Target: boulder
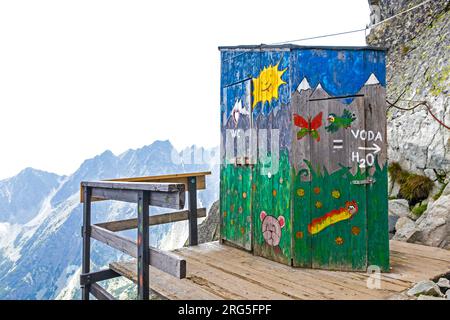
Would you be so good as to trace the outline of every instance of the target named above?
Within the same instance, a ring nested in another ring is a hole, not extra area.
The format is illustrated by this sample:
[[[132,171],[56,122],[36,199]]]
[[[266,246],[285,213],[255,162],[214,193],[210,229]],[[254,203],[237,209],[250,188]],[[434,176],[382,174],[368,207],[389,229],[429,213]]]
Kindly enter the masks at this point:
[[[440,290],[438,285],[434,282],[430,280],[425,280],[419,282],[412,287],[412,288],[407,291],[407,295],[410,296],[418,296],[416,297],[423,295],[439,297],[443,296]]]
[[[390,215],[394,215],[400,217],[407,217],[410,213],[408,201],[404,199],[392,199],[394,200],[389,200],[388,207],[388,211]]]
[[[206,218],[198,227],[198,244],[202,243],[214,241],[219,239],[220,213],[219,215],[220,205],[219,199],[212,204],[212,205]]]
[[[416,231],[414,235],[414,241],[426,245],[450,249],[450,185],[449,183],[438,199],[432,203],[429,204],[427,209],[416,222]]]
[[[398,219],[398,220],[395,227],[396,231],[395,236],[391,239],[395,240],[408,242],[415,233],[416,231],[415,226],[415,222],[409,218],[407,217],[402,217]]]
[[[388,223],[389,233],[395,233],[395,227],[397,222],[399,218],[399,217],[395,215],[389,214],[388,217]]]
[[[450,289],[450,280],[445,278],[440,278],[437,283],[437,285],[441,288],[446,289]]]

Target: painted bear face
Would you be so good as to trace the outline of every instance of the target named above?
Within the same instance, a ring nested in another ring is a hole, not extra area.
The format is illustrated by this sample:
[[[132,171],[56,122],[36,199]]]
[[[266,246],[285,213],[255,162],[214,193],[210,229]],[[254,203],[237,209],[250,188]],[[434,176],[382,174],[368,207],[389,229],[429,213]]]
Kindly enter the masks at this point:
[[[265,240],[268,245],[272,246],[276,246],[279,244],[281,237],[281,230],[285,225],[285,220],[283,216],[279,216],[278,219],[271,215],[267,215],[265,211],[261,211],[260,218],[262,222],[262,233]]]

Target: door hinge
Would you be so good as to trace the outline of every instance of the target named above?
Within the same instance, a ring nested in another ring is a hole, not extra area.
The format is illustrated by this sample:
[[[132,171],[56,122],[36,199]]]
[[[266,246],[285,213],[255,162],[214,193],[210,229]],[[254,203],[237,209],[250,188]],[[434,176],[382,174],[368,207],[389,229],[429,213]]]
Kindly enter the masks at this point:
[[[362,180],[353,180],[352,179],[351,184],[359,185],[366,184],[374,184],[376,181],[376,179],[372,177],[367,178]]]

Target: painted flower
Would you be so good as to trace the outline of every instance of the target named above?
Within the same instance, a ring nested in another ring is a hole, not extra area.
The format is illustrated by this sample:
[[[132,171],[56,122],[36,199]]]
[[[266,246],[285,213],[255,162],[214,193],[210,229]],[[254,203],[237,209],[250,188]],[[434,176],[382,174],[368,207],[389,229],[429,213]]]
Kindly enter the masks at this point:
[[[277,191],[274,189],[273,188],[272,195],[275,197],[277,195]]]
[[[322,208],[323,204],[321,203],[323,202],[317,201],[316,200],[315,207],[318,209]]]
[[[359,227],[355,226],[354,225],[351,229],[351,231],[353,235],[358,235],[360,232],[361,231]]]
[[[242,235],[246,232],[245,231],[244,227],[242,227],[241,226],[240,231]]]
[[[305,190],[303,188],[299,188],[298,190],[297,188],[297,194],[299,197],[303,197],[305,194]]]
[[[230,222],[231,225],[234,225],[234,221],[233,218]]]
[[[337,245],[342,245],[344,242],[343,238],[339,236],[337,237],[336,237],[335,241]]]
[[[313,190],[313,191],[315,194],[319,194],[320,192],[320,187],[315,187]]]
[[[231,204],[230,207],[230,211],[233,212],[234,210],[234,204]]]
[[[338,199],[342,196],[341,195],[339,190],[333,190],[331,193],[332,197],[336,199]]]
[[[252,191],[256,191],[256,184],[252,184]]]
[[[297,233],[296,231],[296,238],[298,239],[302,239],[303,237],[303,232],[302,231],[298,231]]]
[[[241,206],[238,208],[238,212],[241,213],[243,212],[243,208]]]
[[[283,179],[281,176],[279,179],[279,183],[282,184],[284,180]]]
[[[223,217],[226,217],[227,216],[227,212],[225,210],[223,213]]]
[[[248,193],[244,192],[243,191],[242,196],[245,200],[247,198],[247,194]]]

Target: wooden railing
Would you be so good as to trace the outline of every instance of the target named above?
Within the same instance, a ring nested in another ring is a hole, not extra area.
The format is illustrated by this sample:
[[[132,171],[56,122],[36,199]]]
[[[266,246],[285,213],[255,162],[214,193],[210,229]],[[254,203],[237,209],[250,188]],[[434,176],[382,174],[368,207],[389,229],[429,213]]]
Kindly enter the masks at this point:
[[[185,220],[189,220],[189,245],[198,245],[197,219],[206,216],[206,208],[197,208],[197,190],[206,188],[205,176],[211,172],[194,173],[117,179],[101,181],[82,182],[80,199],[83,204],[83,221],[82,234],[83,238],[82,271],[80,282],[83,300],[88,300],[91,293],[98,299],[114,299],[98,282],[120,276],[121,275],[110,269],[93,272],[90,269],[90,257],[91,237],[137,259],[138,299],[149,299],[149,265],[181,279],[186,276],[186,261],[175,255],[149,246],[149,226]],[[91,224],[91,202],[106,200],[114,200],[137,203],[137,218]],[[185,205],[185,191],[188,191],[189,198],[187,210],[149,216],[149,206],[155,206],[174,209],[183,209]],[[133,240],[115,233],[117,232],[137,228],[137,242]]]

